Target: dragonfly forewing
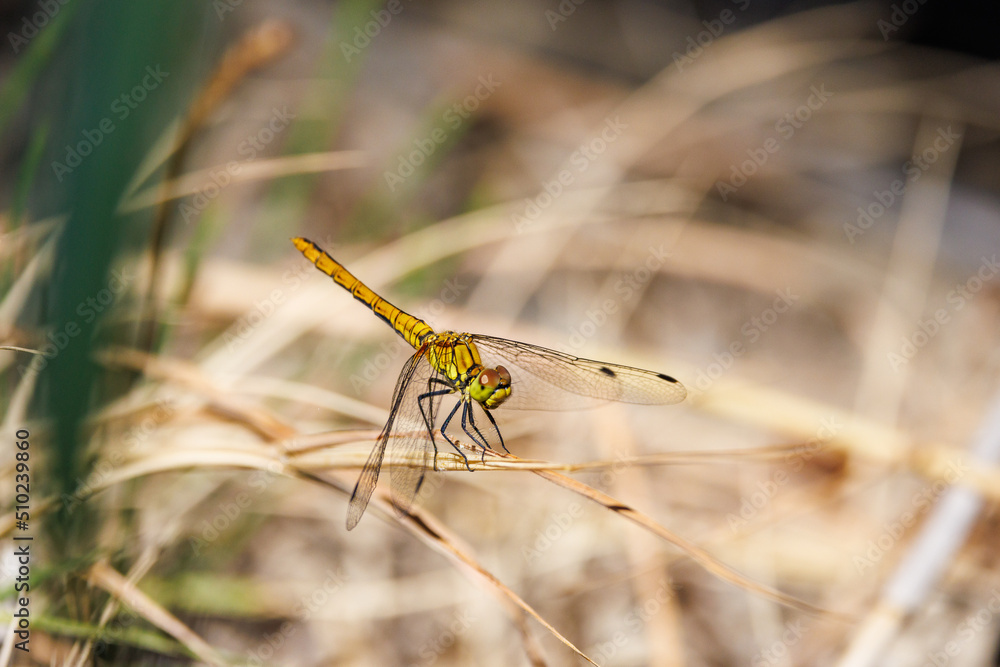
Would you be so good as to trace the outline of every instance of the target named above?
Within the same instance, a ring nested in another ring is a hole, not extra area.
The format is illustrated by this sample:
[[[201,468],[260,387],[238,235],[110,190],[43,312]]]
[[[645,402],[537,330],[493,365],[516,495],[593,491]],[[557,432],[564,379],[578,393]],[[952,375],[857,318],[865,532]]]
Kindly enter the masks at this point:
[[[671,376],[662,373],[622,365],[576,357],[562,352],[517,341],[476,334],[473,339],[486,365],[498,363],[507,366],[512,378],[512,393],[503,406],[519,409],[564,410],[578,409],[609,401],[651,405],[661,405],[677,403],[685,399],[687,392],[683,385]]]

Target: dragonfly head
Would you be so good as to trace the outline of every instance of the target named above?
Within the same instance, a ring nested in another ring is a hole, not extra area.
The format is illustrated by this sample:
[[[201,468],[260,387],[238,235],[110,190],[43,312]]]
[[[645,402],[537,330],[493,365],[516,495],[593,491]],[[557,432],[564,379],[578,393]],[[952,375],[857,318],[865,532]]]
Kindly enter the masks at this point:
[[[484,368],[473,380],[469,386],[469,392],[472,398],[478,402],[486,409],[494,409],[503,403],[511,394],[511,375],[504,366],[499,365],[495,368]]]

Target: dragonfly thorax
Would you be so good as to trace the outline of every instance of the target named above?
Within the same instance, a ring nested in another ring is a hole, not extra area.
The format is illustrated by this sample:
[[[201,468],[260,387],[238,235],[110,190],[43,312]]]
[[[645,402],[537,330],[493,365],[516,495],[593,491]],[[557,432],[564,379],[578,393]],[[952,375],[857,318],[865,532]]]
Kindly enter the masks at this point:
[[[482,362],[479,351],[471,335],[465,333],[444,332],[427,335],[422,344],[430,363],[435,369],[446,377],[455,391],[466,394],[486,409],[494,409],[503,403],[511,394],[511,375],[504,366],[499,365],[494,368],[488,368]]]

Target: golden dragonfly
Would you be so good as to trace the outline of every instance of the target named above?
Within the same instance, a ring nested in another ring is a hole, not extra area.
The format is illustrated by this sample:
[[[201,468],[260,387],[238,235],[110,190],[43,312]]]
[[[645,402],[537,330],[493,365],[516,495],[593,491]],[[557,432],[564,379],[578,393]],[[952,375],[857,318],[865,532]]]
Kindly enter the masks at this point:
[[[427,323],[399,309],[375,293],[316,244],[298,236],[291,240],[305,257],[395,330],[416,351],[406,362],[397,380],[387,421],[363,468],[350,500],[347,517],[347,530],[354,529],[364,512],[375,488],[388,444],[402,458],[418,465],[392,465],[390,476],[393,502],[401,512],[407,513],[421,487],[427,469],[437,469],[437,440],[434,433],[443,396],[454,395],[458,400],[441,423],[438,433],[462,458],[470,471],[468,458],[448,431],[455,416],[460,417],[461,431],[485,453],[496,445],[507,449],[491,411],[503,406],[524,409],[575,409],[599,401],[618,401],[637,404],[674,404],[686,398],[686,388],[674,378],[663,373],[575,357],[565,353],[517,341],[478,334],[451,332],[436,333]],[[486,416],[486,422],[476,419],[477,411]]]

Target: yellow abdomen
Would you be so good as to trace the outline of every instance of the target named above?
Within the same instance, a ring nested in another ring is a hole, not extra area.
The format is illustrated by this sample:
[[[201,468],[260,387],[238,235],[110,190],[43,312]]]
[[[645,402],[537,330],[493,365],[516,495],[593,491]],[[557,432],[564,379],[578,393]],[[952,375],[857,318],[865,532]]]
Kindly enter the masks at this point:
[[[433,329],[424,321],[406,313],[379,296],[328,254],[311,241],[300,237],[292,238],[297,249],[320,270],[328,275],[338,284],[350,292],[354,298],[360,301],[370,308],[374,314],[387,323],[414,348],[419,348],[426,337],[433,333]]]

